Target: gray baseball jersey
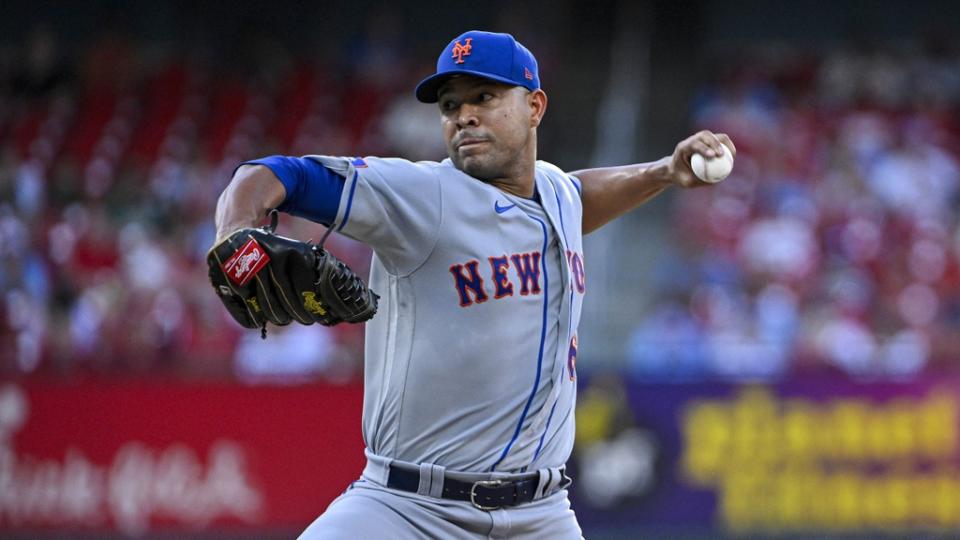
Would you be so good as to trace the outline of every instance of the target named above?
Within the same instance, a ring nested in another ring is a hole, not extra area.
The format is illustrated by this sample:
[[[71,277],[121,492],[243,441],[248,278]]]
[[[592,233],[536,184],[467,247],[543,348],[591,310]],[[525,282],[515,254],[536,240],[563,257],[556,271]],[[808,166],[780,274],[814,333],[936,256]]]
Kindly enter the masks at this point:
[[[379,312],[366,326],[365,389],[362,431],[369,455],[413,463],[432,463],[455,471],[516,473],[563,465],[571,453],[574,436],[576,333],[584,290],[580,181],[543,160],[536,163],[536,198],[515,197],[456,169],[450,160],[415,163],[399,159],[310,156],[346,179],[333,228],[374,248],[369,286],[381,295]]]

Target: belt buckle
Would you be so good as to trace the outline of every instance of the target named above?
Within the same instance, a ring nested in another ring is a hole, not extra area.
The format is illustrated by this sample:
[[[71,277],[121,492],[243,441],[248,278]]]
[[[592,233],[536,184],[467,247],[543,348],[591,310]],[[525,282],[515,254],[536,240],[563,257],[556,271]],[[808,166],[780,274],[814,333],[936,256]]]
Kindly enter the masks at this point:
[[[476,501],[476,488],[480,486],[489,488],[498,487],[507,483],[502,480],[497,479],[495,480],[481,480],[473,483],[470,490],[470,501],[475,508],[485,511],[500,509],[503,505],[485,506]]]

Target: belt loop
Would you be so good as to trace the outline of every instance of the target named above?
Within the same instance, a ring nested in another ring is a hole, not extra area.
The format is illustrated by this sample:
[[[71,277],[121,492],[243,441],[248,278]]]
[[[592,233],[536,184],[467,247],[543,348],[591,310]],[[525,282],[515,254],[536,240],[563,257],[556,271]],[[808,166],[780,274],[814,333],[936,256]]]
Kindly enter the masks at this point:
[[[558,489],[565,489],[572,484],[572,479],[566,475],[566,469],[565,465],[560,467],[558,472],[560,478],[558,486]]]
[[[444,482],[445,467],[437,465],[431,465],[431,481],[428,495],[435,498],[442,498]]]
[[[362,474],[362,476],[379,485],[386,486],[389,476],[390,467],[392,460],[374,454],[367,449],[365,455],[367,459],[367,463]]]
[[[559,489],[562,489],[568,486],[571,480],[565,475],[565,467],[553,468],[540,469],[537,471],[539,475],[539,479],[537,488],[534,494],[534,500],[543,498],[550,495]]]
[[[552,482],[552,469],[538,469],[539,478],[536,490],[534,494],[534,500],[543,498],[547,492]]]
[[[419,483],[417,493],[421,495],[427,495],[430,493],[432,480],[432,465],[428,463],[421,463],[419,466]]]

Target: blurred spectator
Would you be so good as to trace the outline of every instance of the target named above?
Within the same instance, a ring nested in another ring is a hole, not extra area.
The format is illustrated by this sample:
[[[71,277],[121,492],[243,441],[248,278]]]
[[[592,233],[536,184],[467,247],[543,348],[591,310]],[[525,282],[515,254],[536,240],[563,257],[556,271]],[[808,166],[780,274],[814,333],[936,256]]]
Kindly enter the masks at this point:
[[[651,309],[650,314],[636,330],[630,342],[631,369],[639,376],[657,376],[681,379],[702,376],[706,371],[706,353],[703,346],[702,329],[685,305],[675,302],[666,302]]]
[[[960,125],[955,114],[940,114],[960,107],[960,87],[955,69],[960,57],[938,47],[927,54],[914,50],[842,49],[821,58],[815,84],[804,84],[807,66],[786,52],[745,68],[726,71],[717,83],[700,92],[692,113],[696,127],[731,133],[740,151],[733,176],[716,188],[679,197],[673,216],[683,255],[665,257],[663,274],[698,272],[711,283],[689,288],[678,300],[673,290],[668,308],[654,309],[638,326],[630,346],[632,368],[653,377],[675,377],[678,373],[729,378],[777,377],[790,373],[831,369],[857,377],[909,377],[925,369],[945,368],[960,352],[955,334],[957,322],[960,221],[955,210],[960,194]],[[919,93],[933,101],[917,100]]]
[[[254,332],[246,332],[241,339],[235,354],[235,367],[237,375],[240,379],[250,382],[262,382],[267,381],[293,383],[321,376],[331,379],[344,380],[356,376],[350,364],[343,364],[342,353],[337,347],[333,330],[325,327],[309,327],[298,324],[292,324],[286,327],[270,329],[266,341]]]

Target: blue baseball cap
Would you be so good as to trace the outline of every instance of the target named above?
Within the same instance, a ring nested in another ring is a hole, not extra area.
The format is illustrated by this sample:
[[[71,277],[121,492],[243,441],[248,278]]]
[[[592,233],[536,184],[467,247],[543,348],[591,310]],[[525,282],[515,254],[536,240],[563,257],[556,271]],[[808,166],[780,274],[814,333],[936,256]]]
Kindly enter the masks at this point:
[[[509,34],[478,31],[468,31],[451,41],[440,55],[437,62],[437,72],[419,83],[415,92],[417,99],[425,103],[436,103],[438,99],[437,93],[439,89],[448,78],[457,74],[468,74],[516,86],[522,86],[532,91],[540,88],[537,63],[532,53]]]

